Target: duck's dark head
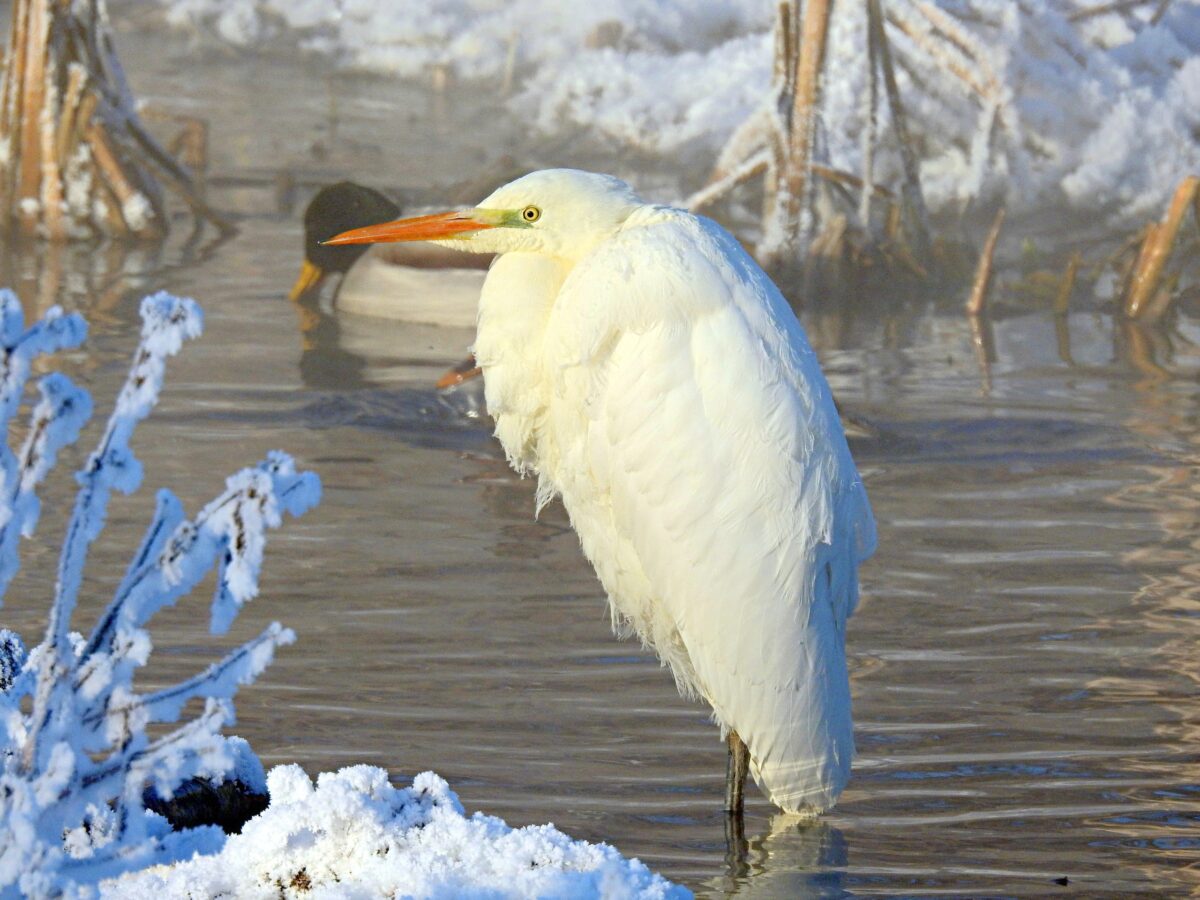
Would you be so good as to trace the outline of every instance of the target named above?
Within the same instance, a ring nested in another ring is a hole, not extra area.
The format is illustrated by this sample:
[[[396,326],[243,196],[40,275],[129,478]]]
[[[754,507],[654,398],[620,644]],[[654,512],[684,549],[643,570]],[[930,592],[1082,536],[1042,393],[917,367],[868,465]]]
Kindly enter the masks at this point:
[[[291,300],[296,300],[319,289],[325,277],[333,273],[345,273],[370,247],[366,245],[323,246],[321,242],[345,231],[395,219],[400,215],[402,208],[378,191],[349,181],[344,181],[322,188],[310,202],[304,214],[305,257],[301,272],[290,293]]]

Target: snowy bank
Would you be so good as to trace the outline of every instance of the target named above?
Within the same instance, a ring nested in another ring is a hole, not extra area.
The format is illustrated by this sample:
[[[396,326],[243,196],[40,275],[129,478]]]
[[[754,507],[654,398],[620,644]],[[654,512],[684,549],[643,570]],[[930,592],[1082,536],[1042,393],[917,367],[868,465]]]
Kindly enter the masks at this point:
[[[444,780],[429,771],[417,776],[408,788],[392,787],[383,769],[361,765],[319,775],[315,786],[297,765],[275,767],[267,776],[271,807],[226,840],[220,852],[127,875],[100,884],[100,897],[158,900],[163,897],[216,898],[388,898],[543,897],[568,898],[682,898],[691,894],[655,875],[637,860],[625,860],[613,847],[572,840],[549,825],[513,829],[497,818],[477,813],[469,818]]]
[[[1179,181],[1200,168],[1200,0],[1119,5],[1101,15],[1096,0],[892,0],[884,5],[901,91],[920,156],[922,180],[931,210],[949,212],[1003,196],[1013,214],[1049,205],[1104,217],[1117,226],[1156,213]],[[495,92],[498,101],[545,136],[582,135],[593,144],[629,147],[687,162],[699,180],[736,128],[767,101],[771,77],[774,3],[751,0],[623,0],[606,4],[571,4],[569,15],[553,0],[447,0],[433,4],[383,4],[358,0],[159,0],[171,25],[247,49],[275,44],[327,55],[346,68],[428,80],[435,69]],[[817,160],[849,172],[861,172],[868,105],[864,4],[838,4],[831,24]],[[875,183],[896,184],[901,164],[894,143],[875,155]]]

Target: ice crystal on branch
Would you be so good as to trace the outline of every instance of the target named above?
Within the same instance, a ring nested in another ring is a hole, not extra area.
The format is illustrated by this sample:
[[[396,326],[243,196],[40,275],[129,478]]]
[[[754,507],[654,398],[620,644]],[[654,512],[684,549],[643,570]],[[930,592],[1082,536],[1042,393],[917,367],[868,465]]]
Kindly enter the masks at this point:
[[[27,654],[17,634],[0,632],[0,896],[68,893],[124,871],[220,848],[223,837],[215,827],[174,834],[164,818],[145,809],[145,791],[166,800],[188,779],[247,779],[264,788],[262,769],[245,742],[220,733],[234,718],[233,698],[240,685],[252,682],[271,662],[276,648],[294,641],[294,633],[276,623],[193,677],[151,693],[139,694],[133,684],[135,671],[146,663],[153,645],[145,626],[157,611],[189,593],[215,566],[218,580],[211,613],[212,632],[223,634],[244,603],[257,594],[266,529],[280,525],[284,511],[298,517],[320,499],[316,475],[297,472],[291,457],[279,452],[227,479],[226,489],[189,521],[172,493],[160,490],[151,523],[115,594],[86,639],[70,629],[88,550],[101,531],[112,490],[130,493],[141,484],[141,467],[128,442],[158,400],[167,358],[202,331],[202,316],[196,302],[160,292],[142,301],[142,336],[125,382],[97,446],[75,478],[80,486],[65,535],[45,640]],[[74,441],[91,411],[90,397],[61,374],[42,378],[28,431],[19,453],[0,447],[0,596],[18,568],[18,535],[31,536],[38,517],[37,489],[63,446]],[[26,330],[19,304],[10,292],[0,292],[0,342],[5,350],[0,373],[0,418],[6,428],[22,399],[32,356],[78,345],[86,332],[82,319],[55,310]],[[203,700],[202,713],[151,740],[147,727],[178,721],[191,700]]]

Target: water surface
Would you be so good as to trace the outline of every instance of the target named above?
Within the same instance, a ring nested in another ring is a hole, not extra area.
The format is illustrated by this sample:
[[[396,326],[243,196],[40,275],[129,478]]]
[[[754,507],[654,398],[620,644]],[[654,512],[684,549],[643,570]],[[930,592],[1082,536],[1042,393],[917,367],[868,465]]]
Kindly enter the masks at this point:
[[[704,707],[683,701],[651,655],[611,636],[604,600],[558,505],[533,521],[533,485],[514,476],[467,396],[440,397],[430,385],[470,345],[470,333],[298,314],[285,297],[299,263],[299,210],[309,183],[350,174],[386,186],[450,183],[496,163],[501,149],[464,124],[495,101],[465,92],[446,98],[448,121],[421,88],[336,75],[297,61],[211,56],[179,42],[121,35],[133,86],[150,99],[211,120],[215,200],[240,216],[240,237],[215,247],[174,241],[157,252],[8,260],[30,312],[56,299],[90,316],[94,334],[64,365],[107,411],[136,339],[136,298],[158,287],[199,298],[207,314],[206,334],[171,364],[161,407],[134,440],[148,477],[142,494],[113,501],[110,527],[95,550],[83,615],[93,611],[118,581],[160,485],[172,488],[194,510],[220,489],[225,474],[281,447],[321,474],[326,492],[319,508],[270,537],[262,591],[225,639],[207,636],[204,591],[159,618],[147,687],[192,671],[277,618],[300,634],[261,681],[238,697],[238,728],[268,764],[298,762],[311,772],[362,762],[387,767],[399,781],[430,768],[448,779],[468,809],[498,814],[514,825],[551,821],[574,837],[606,841],[701,894],[764,896],[1185,895],[1200,888],[1200,759],[1197,442],[1200,323],[1184,316],[1171,339],[1123,331],[1098,312],[1071,316],[1067,354],[1051,314],[1000,315],[992,325],[993,362],[981,370],[971,329],[944,296],[900,303],[883,292],[848,310],[804,314],[840,403],[876,429],[853,446],[879,520],[880,552],[862,571],[864,599],[848,630],[859,753],[852,782],[835,812],[804,828],[779,817],[751,790],[745,848],[728,847],[721,812],[725,751]],[[69,485],[61,470],[47,490],[47,512],[3,613],[27,638],[40,628]],[[501,125],[501,146],[527,153],[516,128]],[[548,148],[537,164],[560,161],[572,148]]]

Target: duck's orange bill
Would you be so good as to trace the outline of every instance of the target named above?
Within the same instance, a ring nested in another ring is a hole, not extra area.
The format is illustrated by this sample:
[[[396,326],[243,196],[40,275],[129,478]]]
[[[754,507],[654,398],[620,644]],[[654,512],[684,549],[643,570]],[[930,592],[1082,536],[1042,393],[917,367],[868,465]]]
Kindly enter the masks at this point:
[[[468,211],[454,211],[444,213],[408,218],[346,231],[322,243],[329,245],[338,245],[431,240],[450,237],[460,234],[496,227],[475,217]]]
[[[325,277],[325,272],[319,267],[305,259],[301,271],[289,294],[289,300],[296,301],[321,285]]]

